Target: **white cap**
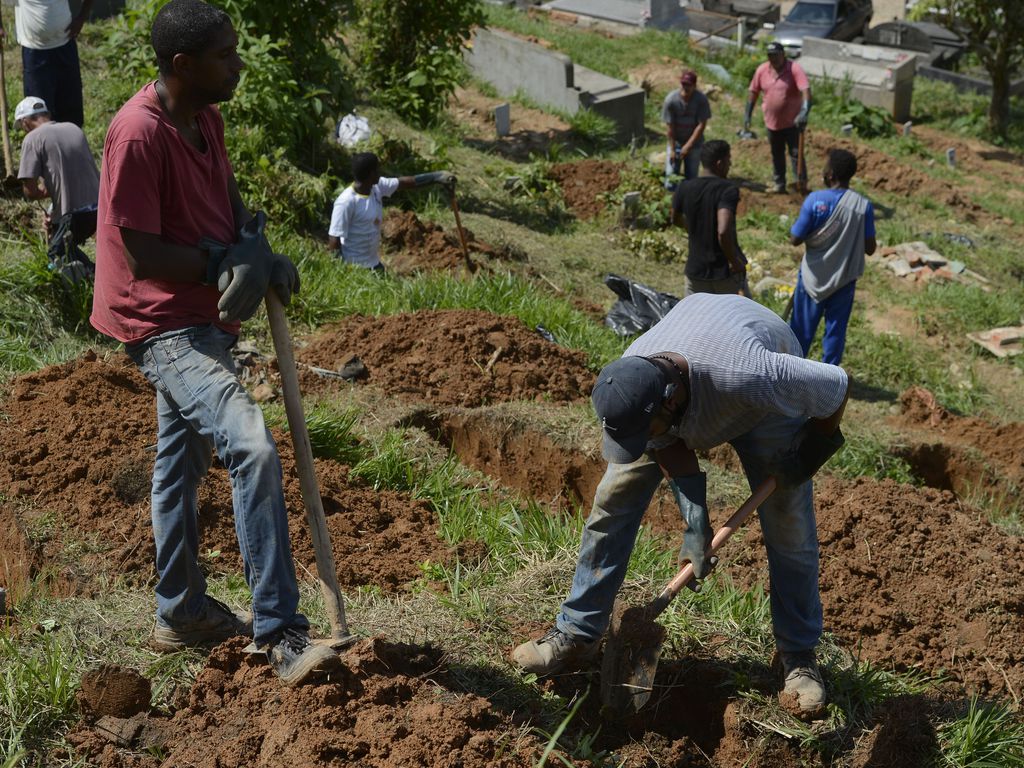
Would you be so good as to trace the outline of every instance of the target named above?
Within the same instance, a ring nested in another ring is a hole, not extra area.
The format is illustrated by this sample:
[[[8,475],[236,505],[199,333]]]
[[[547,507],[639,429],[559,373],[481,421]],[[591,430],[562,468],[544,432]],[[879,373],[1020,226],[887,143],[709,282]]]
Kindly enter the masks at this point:
[[[16,107],[14,118],[16,127],[19,125],[22,119],[49,112],[48,108],[44,100],[40,98],[29,96],[20,101]]]

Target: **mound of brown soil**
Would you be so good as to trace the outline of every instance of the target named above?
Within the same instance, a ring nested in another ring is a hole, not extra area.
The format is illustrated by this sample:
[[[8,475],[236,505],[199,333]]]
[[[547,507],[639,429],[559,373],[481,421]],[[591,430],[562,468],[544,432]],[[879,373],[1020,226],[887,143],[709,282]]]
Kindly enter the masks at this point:
[[[601,196],[617,189],[621,179],[621,164],[590,158],[581,161],[555,164],[549,170],[549,176],[559,183],[567,206],[580,219],[594,218],[604,210],[607,204]]]
[[[1024,609],[1024,541],[1004,533],[984,519],[980,512],[962,506],[951,492],[863,479],[851,482],[831,480],[821,484],[816,495],[818,529],[821,546],[821,589],[826,627],[845,645],[877,664],[934,673],[943,669],[970,689],[1005,696],[1024,687],[1024,626],[1019,619]],[[731,573],[741,582],[751,583],[756,567],[765,568],[760,533],[748,537],[749,549],[727,556]]]
[[[41,518],[55,513],[57,525],[44,546],[47,560],[58,562],[64,535],[89,542],[88,553],[67,564],[67,579],[79,582],[79,589],[88,589],[89,577],[97,573],[138,574],[145,581],[153,572],[153,550],[148,498],[153,454],[145,448],[156,440],[155,412],[152,389],[126,357],[115,357],[108,363],[90,353],[78,360],[17,378],[3,410],[10,419],[0,433],[0,484],[12,496],[32,501],[31,515]],[[420,576],[418,563],[447,561],[452,554],[438,537],[435,516],[427,504],[396,492],[375,490],[349,477],[347,469],[331,461],[316,461],[316,469],[340,583],[345,587],[372,585],[391,591]],[[211,566],[242,567],[233,522],[231,489],[226,471],[217,463],[200,488],[199,519],[202,550],[220,553]],[[290,437],[277,432],[275,436],[281,456],[293,554],[297,564],[312,574],[315,562]],[[18,532],[25,524],[11,504],[0,509]]]
[[[321,330],[308,340],[308,345],[297,354],[301,362],[335,371],[356,354],[369,369],[369,380],[389,394],[437,406],[457,405],[469,407],[496,402],[543,399],[559,402],[578,402],[588,397],[593,379],[582,353],[548,342],[518,319],[475,310],[436,310],[379,317],[352,316]],[[330,381],[303,371],[303,390],[316,390],[331,386]]]
[[[425,270],[456,270],[467,266],[457,232],[447,232],[439,225],[432,222],[423,222],[412,211],[391,210],[385,217],[382,229],[382,238],[389,248],[396,253],[387,259],[389,269],[398,273],[408,273]],[[481,255],[498,259],[501,254],[493,247],[476,239],[471,230],[463,229],[472,265],[471,269],[475,271],[478,263],[471,258]]]
[[[391,768],[398,766],[462,766],[466,768],[513,768],[533,765],[542,747],[534,737],[520,735],[510,717],[497,713],[486,699],[459,691],[451,682],[440,654],[431,648],[387,643],[381,640],[366,640],[345,654],[342,670],[328,683],[283,688],[260,656],[243,653],[244,639],[219,645],[196,680],[187,705],[163,724],[163,760],[149,758],[138,764],[138,755],[120,754],[108,748],[104,752],[91,733],[80,731],[71,738],[94,759],[101,753],[104,768],[120,768],[127,765],[236,768],[305,767],[339,765]]]

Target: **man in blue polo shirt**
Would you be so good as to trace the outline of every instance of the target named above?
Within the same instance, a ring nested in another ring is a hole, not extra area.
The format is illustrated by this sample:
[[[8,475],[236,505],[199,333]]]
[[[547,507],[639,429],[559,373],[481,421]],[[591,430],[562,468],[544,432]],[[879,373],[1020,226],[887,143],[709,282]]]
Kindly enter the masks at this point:
[[[844,352],[846,331],[853,304],[856,280],[863,274],[866,256],[875,252],[876,244],[873,208],[871,202],[848,187],[857,169],[856,157],[844,149],[831,149],[824,170],[826,189],[814,192],[805,199],[798,218],[791,230],[790,242],[794,245],[806,244],[806,252],[800,268],[790,323],[806,357],[821,319],[824,314],[823,362],[839,366]]]

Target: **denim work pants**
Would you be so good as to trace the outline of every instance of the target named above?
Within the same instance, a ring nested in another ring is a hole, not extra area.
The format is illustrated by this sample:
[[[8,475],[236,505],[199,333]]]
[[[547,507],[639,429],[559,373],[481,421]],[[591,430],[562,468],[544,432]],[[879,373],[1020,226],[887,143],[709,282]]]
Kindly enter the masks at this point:
[[[773,181],[777,184],[786,185],[786,157],[787,150],[794,177],[803,182],[807,181],[806,162],[803,174],[798,176],[798,153],[800,129],[795,125],[788,128],[776,130],[767,129],[773,165]]]
[[[684,180],[689,180],[697,178],[700,173],[700,156],[703,143],[701,142],[691,148],[687,155],[677,160],[670,160],[671,169],[672,173],[683,176]],[[677,151],[682,148],[682,142],[676,142],[673,149]]]
[[[594,504],[585,526],[572,587],[556,622],[559,629],[569,635],[589,640],[598,638],[606,631],[616,595],[624,579],[627,566],[643,515],[664,475],[651,454],[644,454],[638,461],[627,465],[610,464],[596,492]],[[778,490],[757,510],[766,546],[771,584],[770,598],[773,629],[778,649],[787,652],[809,650],[816,646],[822,633],[822,611],[818,586],[819,558],[811,481],[798,487]],[[792,438],[804,420],[769,415],[753,430],[730,442],[739,454],[752,490],[784,463],[790,451]]]
[[[279,455],[260,410],[238,380],[229,351],[238,338],[210,324],[171,331],[130,346],[126,350],[156,390],[158,425],[157,451],[152,486],[152,518],[158,578],[156,589],[157,620],[169,626],[184,625],[205,613],[206,582],[198,563],[197,489],[212,463],[211,446],[228,470],[231,481],[236,533],[244,565],[244,574],[253,596],[253,627],[257,646],[287,627],[309,627],[305,617],[297,613],[298,591],[290,545]]]
[[[806,358],[823,314],[825,321],[822,362],[839,366],[844,353],[847,328],[854,301],[856,281],[852,281],[835,292],[819,303],[814,301],[807,293],[803,286],[801,275],[798,271],[798,281],[794,293],[793,307],[790,325],[801,345]]]

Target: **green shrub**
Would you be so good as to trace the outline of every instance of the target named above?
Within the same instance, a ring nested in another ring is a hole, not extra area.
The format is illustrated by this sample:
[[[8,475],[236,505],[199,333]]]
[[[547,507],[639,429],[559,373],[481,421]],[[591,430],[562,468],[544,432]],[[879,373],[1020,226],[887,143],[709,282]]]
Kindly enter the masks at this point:
[[[357,49],[359,70],[368,88],[378,95],[381,102],[415,125],[426,125],[436,122],[447,106],[448,99],[464,76],[460,49],[474,26],[483,22],[481,0],[365,0],[360,18],[361,41]]]

